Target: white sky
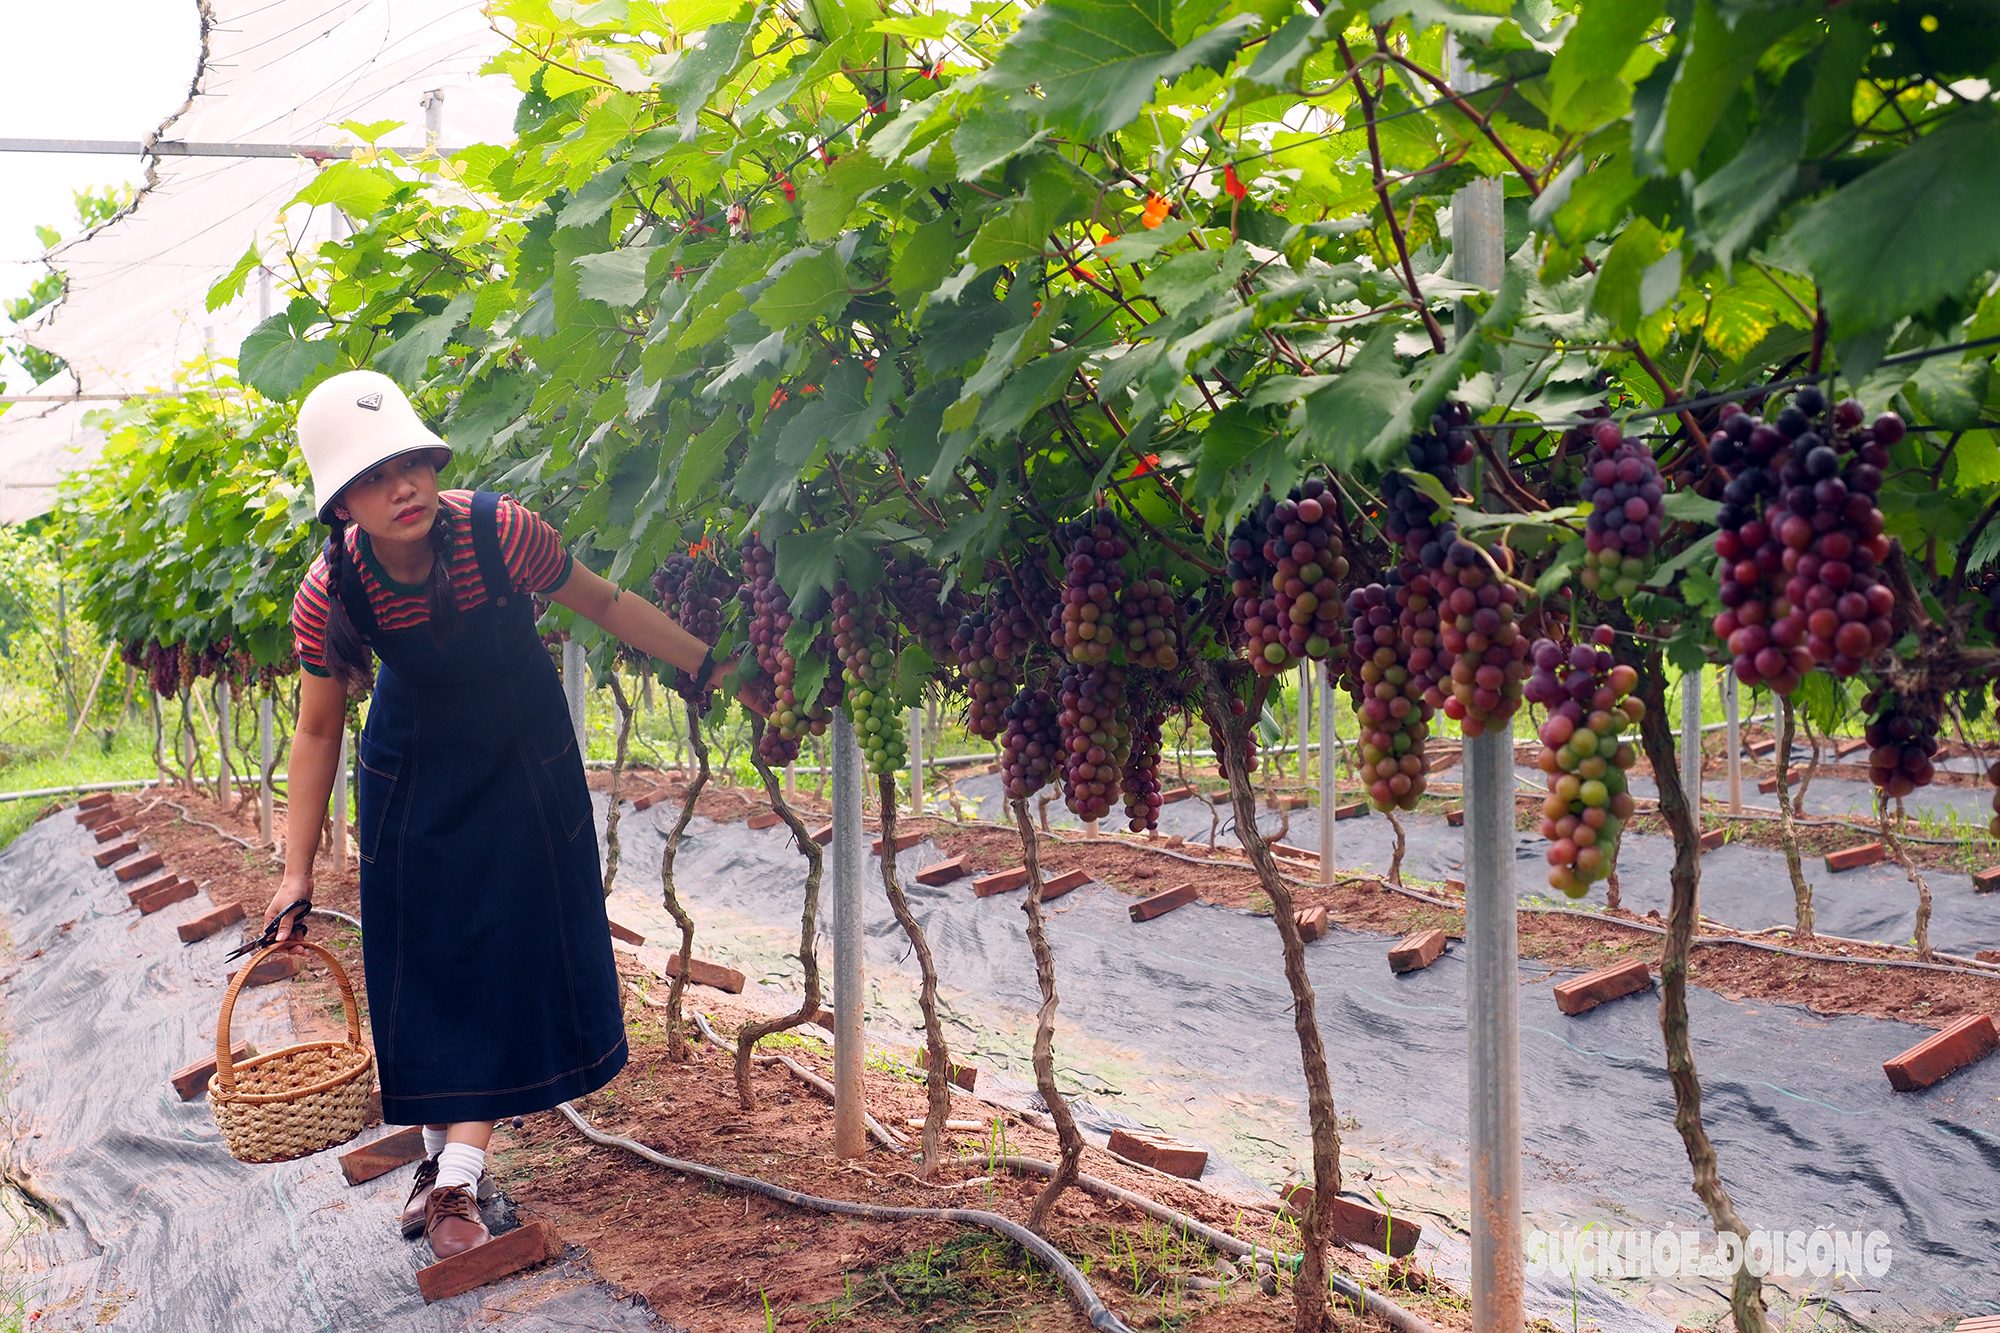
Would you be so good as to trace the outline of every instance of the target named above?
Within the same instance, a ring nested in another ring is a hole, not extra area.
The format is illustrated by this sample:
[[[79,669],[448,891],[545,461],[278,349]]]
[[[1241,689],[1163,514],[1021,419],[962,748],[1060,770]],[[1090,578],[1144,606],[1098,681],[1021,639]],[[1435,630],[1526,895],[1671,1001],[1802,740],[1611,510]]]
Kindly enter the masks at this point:
[[[0,137],[140,140],[186,101],[199,53],[199,19],[195,0],[71,0],[59,5],[37,0],[0,0],[0,48],[16,53],[0,86]],[[0,153],[0,296],[19,297],[42,272],[36,224],[53,225],[68,235],[75,229],[72,191],[118,182],[143,182],[141,159],[106,155]],[[26,378],[10,364],[0,372],[12,393],[27,389]]]

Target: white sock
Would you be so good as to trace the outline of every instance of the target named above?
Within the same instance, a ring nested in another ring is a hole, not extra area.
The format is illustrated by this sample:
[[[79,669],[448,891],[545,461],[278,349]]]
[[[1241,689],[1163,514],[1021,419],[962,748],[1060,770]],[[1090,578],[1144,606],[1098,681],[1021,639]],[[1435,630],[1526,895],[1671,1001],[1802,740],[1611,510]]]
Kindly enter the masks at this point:
[[[447,1130],[442,1128],[436,1129],[424,1126],[422,1133],[424,1152],[427,1157],[436,1158],[446,1145],[447,1139]]]
[[[475,1187],[484,1169],[486,1155],[484,1149],[461,1143],[447,1143],[439,1154],[439,1173],[436,1186],[441,1189],[454,1186]]]

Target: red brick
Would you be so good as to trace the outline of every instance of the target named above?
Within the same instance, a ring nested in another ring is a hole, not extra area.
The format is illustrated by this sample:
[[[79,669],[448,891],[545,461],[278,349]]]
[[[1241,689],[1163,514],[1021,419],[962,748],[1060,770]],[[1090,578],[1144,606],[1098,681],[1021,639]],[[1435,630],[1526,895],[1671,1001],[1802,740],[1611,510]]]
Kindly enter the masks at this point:
[[[1463,879],[1451,877],[1447,877],[1443,882],[1447,891],[1463,894],[1466,886]]]
[[[1976,873],[1972,876],[1974,889],[1979,892],[1990,892],[2000,888],[2000,865]]]
[[[829,846],[833,837],[833,824],[829,822],[812,831],[809,835],[811,841],[822,846]]]
[[[1291,845],[1277,842],[1267,844],[1274,855],[1295,859],[1310,861],[1316,863],[1319,859],[1318,851],[1311,851]]]
[[[1310,802],[1304,795],[1282,795],[1276,798],[1272,808],[1282,811],[1291,811],[1306,808]]]
[[[99,792],[84,796],[77,802],[79,810],[93,810],[110,804],[115,799],[111,792]]]
[[[300,964],[300,959],[294,955],[272,955],[255,966],[245,983],[245,989],[252,988],[293,979]],[[232,984],[237,973],[233,971],[225,978],[225,985]]]
[[[167,873],[156,879],[128,887],[126,891],[130,902],[136,906],[140,900],[180,882],[179,877],[171,873]]]
[[[1388,961],[1392,971],[1399,974],[1427,968],[1445,952],[1449,941],[1446,932],[1440,928],[1433,928],[1408,935],[1388,952]]]
[[[184,944],[196,942],[209,937],[228,926],[245,919],[246,912],[240,903],[230,902],[179,926],[178,930],[179,938]]]
[[[1883,844],[1876,842],[1853,846],[1828,854],[1824,859],[1826,867],[1831,873],[1877,864],[1886,858],[1886,850]]]
[[[933,886],[948,884],[962,877],[967,873],[964,864],[964,858],[960,856],[934,863],[917,872],[914,877],[918,883]]]
[[[139,850],[137,841],[129,839],[95,853],[92,858],[97,868],[105,868],[134,854]]]
[[[689,969],[689,980],[734,994],[740,994],[744,989],[746,978],[742,972],[709,961],[696,958]],[[669,955],[666,974],[671,978],[680,972],[680,954]]]
[[[122,883],[129,883],[163,868],[163,859],[160,853],[151,851],[136,860],[117,866],[114,871],[115,878]]]
[[[1327,909],[1322,905],[1296,910],[1295,919],[1302,939],[1309,943],[1320,939],[1327,933],[1328,927]]]
[[[1447,810],[1446,819],[1448,826],[1455,827],[1462,827],[1465,819],[1463,807],[1458,807]]]
[[[362,1184],[424,1157],[422,1126],[410,1126],[396,1131],[340,1155],[339,1160],[341,1170],[349,1186]]]
[[[979,1070],[975,1067],[954,1062],[949,1062],[948,1078],[950,1082],[961,1089],[969,1092],[975,1089]],[[929,1067],[928,1049],[919,1049],[917,1053],[917,1066],[927,1071]]]
[[[1029,879],[1026,867],[1016,867],[986,875],[973,880],[973,886],[976,896],[981,898],[1011,891],[1024,887]]]
[[[101,845],[112,841],[128,832],[127,826],[121,821],[114,820],[106,822],[96,827],[93,831],[96,842]]]
[[[1044,880],[1043,889],[1043,897],[1045,901],[1059,897],[1091,881],[1092,877],[1088,871],[1081,869],[1073,869]]]
[[[666,799],[666,791],[656,791],[637,798],[633,802],[635,812],[642,812]]]
[[[1774,752],[1778,743],[1775,738],[1765,738],[1748,742],[1746,747],[1748,752],[1753,756],[1760,757]]]
[[[1651,988],[1652,980],[1648,966],[1643,959],[1633,959],[1624,963],[1597,970],[1558,985],[1554,989],[1556,1003],[1563,1013],[1573,1016],[1581,1014],[1605,1002]]]
[[[1857,738],[1836,741],[1835,753],[1836,759],[1843,759],[1859,750],[1873,749],[1865,738]]]
[[[205,1095],[209,1079],[216,1071],[217,1063],[212,1046],[206,1056],[179,1069],[170,1076],[170,1083],[183,1101],[191,1100]],[[231,1059],[233,1064],[250,1058],[257,1054],[256,1049],[246,1041],[239,1040],[231,1044]]]
[[[2000,1034],[1989,1014],[1976,1014],[1962,1019],[1884,1063],[1884,1069],[1894,1090],[1907,1092],[1926,1088],[1960,1069],[1984,1059],[2000,1047]]]
[[[613,939],[636,947],[644,945],[646,939],[643,935],[613,920],[609,922],[609,931]]]
[[[1402,1216],[1390,1214],[1370,1205],[1342,1197],[1335,1197],[1327,1211],[1326,1219],[1334,1234],[1344,1240],[1369,1246],[1397,1258],[1412,1253],[1421,1236],[1421,1225]],[[1287,1185],[1281,1190],[1287,1209],[1295,1215],[1301,1215],[1314,1198],[1314,1188],[1301,1184]]]
[[[1976,961],[1991,963],[2000,963],[2000,950],[1979,950],[1975,955]]]
[[[78,825],[87,829],[96,829],[116,820],[116,811],[108,807],[99,808],[80,810],[75,816],[75,821]]]
[[[1205,1169],[1208,1156],[1207,1150],[1158,1133],[1120,1127],[1113,1130],[1108,1147],[1112,1153],[1151,1168],[1186,1179],[1198,1179]]]
[[[1196,885],[1188,883],[1141,900],[1129,906],[1129,914],[1132,921],[1141,922],[1150,920],[1197,900],[1198,892]]]
[[[1338,821],[1364,816],[1368,814],[1369,806],[1366,801],[1358,801],[1336,806],[1334,818]]]
[[[912,830],[898,833],[895,839],[895,848],[897,852],[906,851],[923,841],[924,835],[921,830]],[[879,857],[883,850],[883,840],[878,836],[871,842],[871,853]]]
[[[1195,793],[1190,786],[1179,786],[1162,792],[1162,805],[1175,803],[1192,798]]]
[[[1003,765],[999,762],[992,762],[985,765],[982,771],[985,774],[994,774],[1002,771]]]
[[[2000,1316],[1982,1316],[1960,1320],[1955,1326],[1952,1333],[2000,1333]]]
[[[421,1295],[427,1304],[459,1295],[562,1255],[565,1245],[551,1223],[539,1218],[529,1218],[516,1230],[508,1232],[449,1259],[419,1269],[416,1275]]]
[[[141,915],[150,915],[170,905],[194,897],[198,887],[190,881],[181,880],[176,883],[138,900],[137,905]]]
[[[1760,780],[1758,787],[1759,793],[1770,794],[1776,792],[1778,783],[1776,775]],[[1795,767],[1788,771],[1787,784],[1788,791],[1796,788],[1805,771],[1801,768]]]
[[[751,815],[746,822],[750,830],[759,831],[775,827],[782,822],[781,817],[774,811],[760,811]]]
[[[1716,828],[1707,831],[1701,834],[1699,840],[1699,850],[1704,852],[1715,850],[1721,847],[1726,840],[1726,829]]]

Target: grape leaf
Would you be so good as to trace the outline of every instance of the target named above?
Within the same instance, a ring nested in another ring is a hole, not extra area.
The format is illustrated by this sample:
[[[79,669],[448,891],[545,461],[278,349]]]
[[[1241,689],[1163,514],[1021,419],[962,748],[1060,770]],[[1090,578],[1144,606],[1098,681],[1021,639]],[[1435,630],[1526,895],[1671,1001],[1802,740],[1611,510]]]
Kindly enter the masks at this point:
[[[453,332],[463,323],[472,310],[474,299],[472,292],[462,292],[439,313],[421,320],[410,326],[390,345],[376,352],[372,358],[373,366],[407,388],[416,388],[426,377],[430,360],[443,353]]]
[[[1565,125],[1564,113],[1571,98],[1588,82],[1618,74],[1630,57],[1633,49],[1659,15],[1663,0],[1629,0],[1625,3],[1582,5],[1576,22],[1565,37],[1549,68],[1550,90],[1549,119]]]
[[[329,163],[291,200],[314,206],[330,204],[356,220],[366,220],[385,204],[401,183],[385,168],[368,167],[351,160]]]
[[[781,275],[777,277],[751,307],[766,326],[775,330],[810,320],[844,302],[848,295],[846,271],[837,254],[830,250],[818,250],[798,255]]]
[[[1255,14],[1237,14],[1183,46],[1176,44],[1171,0],[1052,0],[1029,9],[985,78],[988,87],[1017,93],[1038,86],[1043,97],[1035,105],[1040,116],[1085,138],[1097,138],[1134,120],[1151,99],[1158,80],[1175,78],[1201,65],[1221,73],[1242,41],[1262,22]]]
[[[1979,275],[2000,266],[2000,175],[2000,115],[1985,103],[1953,111],[1933,131],[1832,194],[1801,210],[1786,236],[1786,244],[1807,261],[1819,283],[1836,337],[1885,326],[1905,315],[1928,308],[1945,296],[1958,296]]]
[[[1695,187],[1693,198],[1697,218],[1725,275],[1730,274],[1735,256],[1749,245],[1756,233],[1789,196],[1796,181],[1805,137],[1804,103],[1811,75],[1804,62],[1795,64],[1757,126],[1736,156]]]
[[[238,376],[243,382],[272,401],[285,401],[295,396],[314,373],[343,359],[341,346],[331,339],[303,339],[295,332],[294,315],[310,319],[313,313],[309,302],[295,302],[292,309],[266,319],[244,338],[238,354]]]
[[[662,70],[656,63],[654,74],[662,94],[674,105],[683,142],[696,137],[699,113],[722,81],[735,69],[747,49],[749,37],[762,22],[764,9],[745,4],[731,21],[716,23],[706,29],[700,45],[682,52]]]
[[[1812,1],[1724,15],[1712,0],[1697,0],[1689,47],[1667,97],[1661,155],[1669,173],[1691,169],[1746,78],[1773,42],[1824,12],[1824,5]]]
[[[1906,391],[1922,420],[1947,430],[1961,431],[1970,429],[1981,419],[1992,363],[1982,360],[1963,361],[1950,357],[1933,357],[1919,364]]]
[[[572,261],[578,272],[578,294],[587,299],[599,301],[617,308],[630,308],[644,300],[647,290],[647,265],[657,247],[633,246],[579,256]]]

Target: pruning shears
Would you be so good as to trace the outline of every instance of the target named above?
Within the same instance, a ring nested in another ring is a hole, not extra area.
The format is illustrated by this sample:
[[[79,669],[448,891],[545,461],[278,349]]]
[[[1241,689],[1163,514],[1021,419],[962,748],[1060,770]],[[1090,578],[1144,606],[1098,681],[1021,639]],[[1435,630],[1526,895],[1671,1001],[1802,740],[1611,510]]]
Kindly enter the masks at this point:
[[[279,943],[281,928],[289,917],[296,913],[296,918],[288,929],[282,931],[288,937],[295,932],[299,939],[303,939],[306,931],[304,918],[311,911],[312,903],[310,899],[299,899],[283,909],[266,927],[261,936],[243,945],[226,956],[231,961]]]

